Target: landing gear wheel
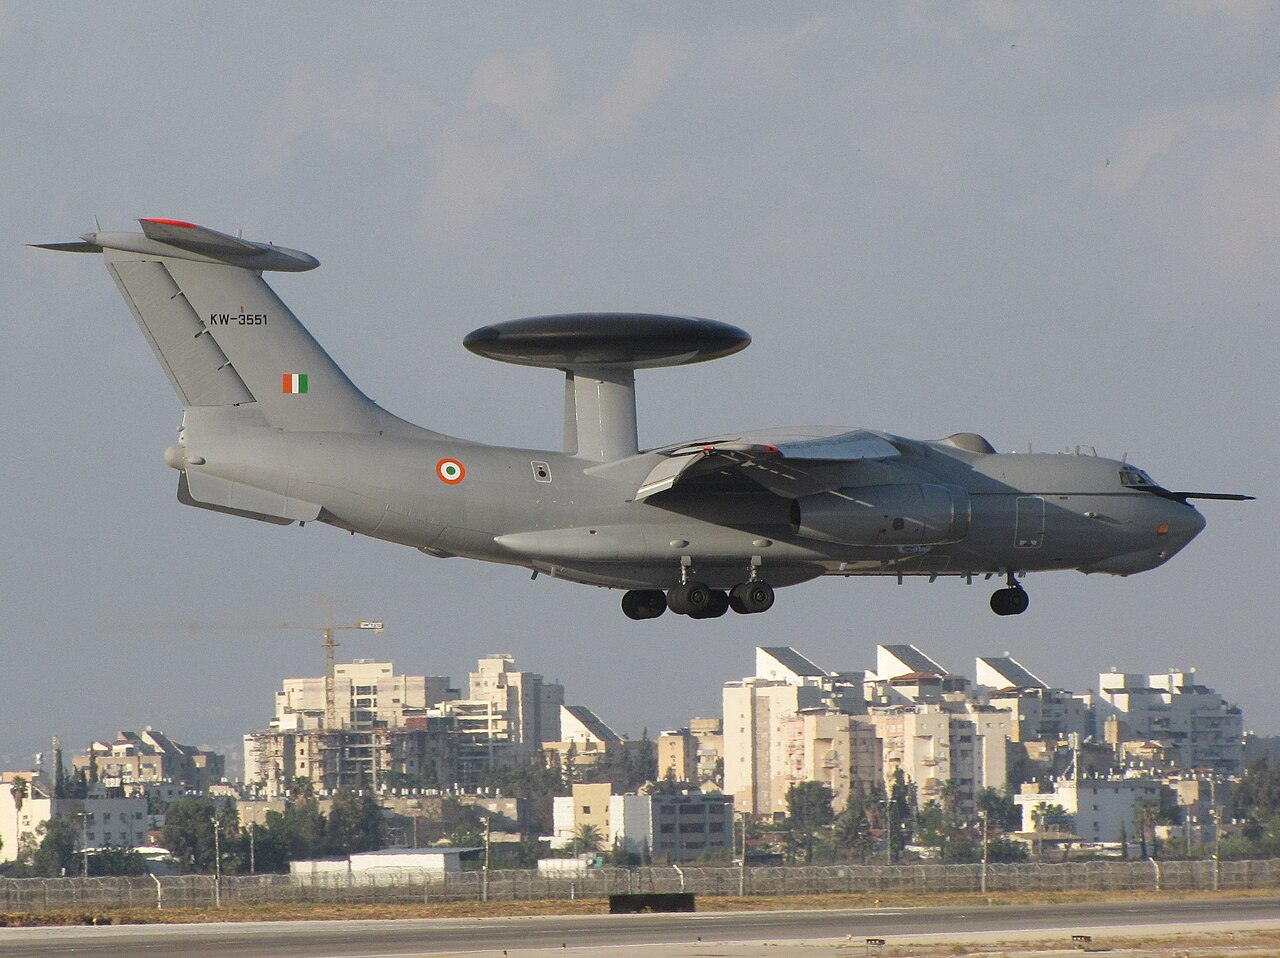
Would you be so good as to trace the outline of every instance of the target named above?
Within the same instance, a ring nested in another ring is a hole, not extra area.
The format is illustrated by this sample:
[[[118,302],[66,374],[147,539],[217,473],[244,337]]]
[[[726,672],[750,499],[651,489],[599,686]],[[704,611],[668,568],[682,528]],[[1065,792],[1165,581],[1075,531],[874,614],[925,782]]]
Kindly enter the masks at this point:
[[[998,590],[992,595],[990,603],[992,611],[996,614],[1002,616],[1019,615],[1026,611],[1029,606],[1029,596],[1020,586],[1015,586]]]
[[[701,611],[690,613],[690,618],[701,619],[717,618],[724,615],[730,609],[730,602],[726,593],[722,590],[710,590],[711,598],[706,608]]]
[[[667,603],[665,595],[659,590],[630,590],[623,595],[621,602],[624,613],[633,620],[641,620],[659,617],[667,610]]]
[[[760,580],[738,584],[729,593],[729,605],[736,612],[742,614],[753,614],[765,612],[774,604],[774,589],[767,583]]]
[[[690,582],[671,588],[667,594],[667,605],[674,612],[681,614],[693,616],[707,609],[711,603],[713,590],[703,582]]]

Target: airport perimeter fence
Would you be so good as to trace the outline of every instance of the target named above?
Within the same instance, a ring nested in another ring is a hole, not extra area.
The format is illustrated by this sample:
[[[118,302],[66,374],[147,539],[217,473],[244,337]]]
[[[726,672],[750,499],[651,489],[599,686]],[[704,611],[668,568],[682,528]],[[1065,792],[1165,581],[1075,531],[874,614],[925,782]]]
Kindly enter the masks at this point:
[[[869,901],[883,894],[1008,893],[1012,892],[1257,890],[1280,889],[1280,859],[1243,861],[1156,861],[993,864],[976,864],[946,864],[718,867],[669,866],[591,869],[577,874],[545,874],[529,870],[473,871],[444,874],[415,869],[377,869],[366,872],[304,875],[243,875],[223,877],[220,883],[208,875],[38,879],[0,879],[0,913],[70,910],[93,912],[129,907],[210,909],[224,906],[273,903],[396,904],[454,901],[606,898],[610,894],[687,892],[700,896],[789,896],[839,894],[865,895]]]

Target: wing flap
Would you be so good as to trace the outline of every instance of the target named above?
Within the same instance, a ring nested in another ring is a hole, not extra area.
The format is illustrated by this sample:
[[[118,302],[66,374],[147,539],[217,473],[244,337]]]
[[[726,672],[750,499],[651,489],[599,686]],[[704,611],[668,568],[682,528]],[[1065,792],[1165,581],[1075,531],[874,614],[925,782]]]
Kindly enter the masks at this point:
[[[881,436],[866,430],[828,429],[811,428],[753,432],[714,438],[659,450],[665,457],[656,464],[638,488],[635,499],[640,500],[674,489],[679,483],[700,475],[735,468],[769,491],[786,496],[806,495],[828,490],[846,482],[840,467],[856,461],[897,459],[901,454],[893,444]]]

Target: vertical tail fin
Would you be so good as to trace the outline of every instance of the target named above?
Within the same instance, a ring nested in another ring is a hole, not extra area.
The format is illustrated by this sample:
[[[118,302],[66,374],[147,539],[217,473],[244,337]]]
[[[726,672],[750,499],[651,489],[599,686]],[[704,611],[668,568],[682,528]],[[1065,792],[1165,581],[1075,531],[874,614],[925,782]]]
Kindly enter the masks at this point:
[[[85,252],[99,251],[184,407],[253,404],[271,426],[293,430],[376,432],[383,417],[381,410],[358,390],[262,278],[262,270],[302,271],[316,267],[319,262],[303,252],[245,240],[176,220],[143,219],[143,234],[94,232],[83,237],[81,243],[49,244],[46,248]]]

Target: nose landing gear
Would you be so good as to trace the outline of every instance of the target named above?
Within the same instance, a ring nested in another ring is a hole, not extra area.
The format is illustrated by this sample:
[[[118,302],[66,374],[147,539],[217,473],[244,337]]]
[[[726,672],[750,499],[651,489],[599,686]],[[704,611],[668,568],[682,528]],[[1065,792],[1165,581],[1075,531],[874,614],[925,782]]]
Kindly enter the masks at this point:
[[[1029,606],[1029,596],[1017,581],[1012,571],[1007,574],[1007,587],[994,592],[990,601],[990,607],[995,614],[1002,616],[1019,615],[1025,612]]]

